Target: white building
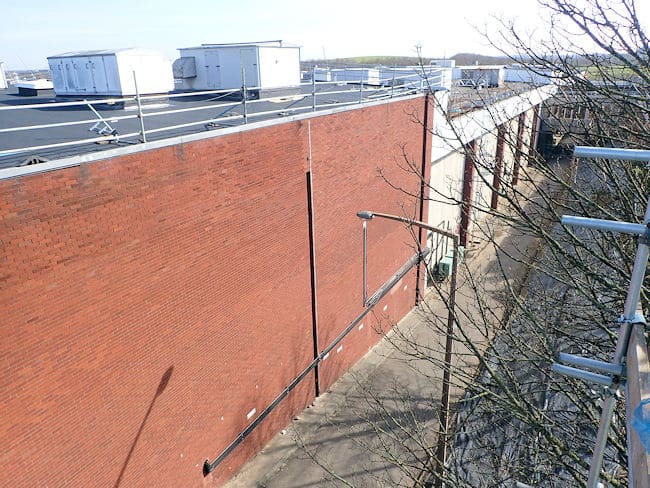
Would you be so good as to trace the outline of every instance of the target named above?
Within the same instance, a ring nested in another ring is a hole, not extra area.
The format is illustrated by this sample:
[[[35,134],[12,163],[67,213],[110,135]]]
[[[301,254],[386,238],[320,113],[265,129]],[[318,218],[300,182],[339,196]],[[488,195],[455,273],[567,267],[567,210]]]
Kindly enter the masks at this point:
[[[471,66],[455,66],[453,69],[453,79],[458,80],[461,86],[481,87],[482,88],[503,86],[504,78],[504,74],[505,66],[489,65],[473,65]]]
[[[179,48],[180,56],[173,64],[175,78],[181,81],[180,89],[187,90],[238,90],[245,84],[247,88],[256,93],[271,91],[287,87],[296,87],[300,85],[300,50],[298,46],[286,45],[279,41],[225,44],[203,44],[197,47]]]
[[[505,68],[505,82],[519,82],[530,83],[538,85],[543,85],[552,83],[554,79],[554,74],[552,70],[542,68],[538,66],[532,66],[526,65],[514,64]]]
[[[428,213],[428,223],[437,227],[466,234],[464,245],[471,246],[474,238],[480,237],[480,232],[473,233],[475,226],[487,217],[486,209],[498,207],[498,193],[494,190],[502,184],[515,184],[519,176],[519,172],[535,149],[535,140],[539,122],[541,104],[553,96],[557,88],[551,84],[538,87],[531,85],[528,89],[480,108],[455,116],[450,116],[448,109],[450,93],[446,91],[439,91],[434,94],[435,102],[431,143],[430,197]],[[445,238],[430,234],[430,244],[434,250],[429,263],[434,275],[437,263],[449,252],[452,244]],[[460,202],[465,202],[469,210],[469,216],[463,224]],[[468,152],[474,155],[468,158]]]
[[[136,95],[136,81],[138,93],[145,94],[166,93],[175,89],[170,61],[158,52],[136,48],[71,52],[47,57],[56,96],[127,96]]]

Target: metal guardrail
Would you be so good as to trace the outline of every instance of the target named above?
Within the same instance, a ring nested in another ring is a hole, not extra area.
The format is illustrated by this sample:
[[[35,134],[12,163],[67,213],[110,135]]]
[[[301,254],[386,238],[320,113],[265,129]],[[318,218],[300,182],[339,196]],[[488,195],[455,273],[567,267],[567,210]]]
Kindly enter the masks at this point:
[[[380,99],[409,95],[428,88],[439,86],[445,79],[445,72],[441,70],[436,76],[429,76],[433,70],[429,69],[421,74],[415,73],[397,78],[393,70],[393,76],[368,82],[364,80],[364,72],[360,71],[361,79],[354,81],[335,81],[324,83],[317,83],[313,72],[311,82],[288,88],[300,89],[300,93],[283,97],[251,98],[250,94],[258,93],[263,87],[243,85],[241,89],[214,90],[142,96],[138,92],[133,96],[74,101],[27,104],[11,106],[0,106],[0,113],[34,109],[47,110],[74,107],[87,107],[94,116],[78,120],[0,128],[0,135],[30,131],[45,131],[59,128],[92,125],[88,130],[98,133],[97,137],[78,138],[45,144],[5,149],[0,148],[0,157],[16,156],[39,151],[98,143],[121,143],[134,144],[147,141],[148,137],[162,133],[202,126],[205,130],[249,122],[251,118],[260,118],[274,115],[282,116],[370,102]],[[217,116],[201,117],[195,120],[151,128],[151,124],[155,117],[175,115],[219,109]],[[153,101],[167,101],[187,97],[205,97],[214,96],[201,105],[185,108],[172,108],[160,110],[160,105],[151,110]],[[133,104],[138,112],[122,115],[104,116],[98,111]],[[139,121],[138,129],[121,134],[110,124],[128,120]],[[286,102],[282,108],[265,110],[262,104],[279,100]],[[345,95],[345,100],[330,99],[334,95]],[[323,103],[323,97],[330,98]],[[227,98],[240,98],[234,101]]]

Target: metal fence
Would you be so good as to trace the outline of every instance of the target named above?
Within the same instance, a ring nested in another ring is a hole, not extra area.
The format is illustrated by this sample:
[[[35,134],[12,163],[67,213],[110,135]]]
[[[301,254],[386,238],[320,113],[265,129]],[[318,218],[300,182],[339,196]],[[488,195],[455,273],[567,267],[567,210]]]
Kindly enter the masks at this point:
[[[346,73],[346,78],[327,82],[318,82],[316,69],[312,70],[310,81],[266,97],[263,87],[243,85],[239,90],[216,90],[144,96],[138,93],[133,96],[57,102],[50,99],[37,103],[0,106],[0,165],[5,166],[17,166],[91,150],[90,144],[138,144],[149,140],[226,127],[267,119],[409,95],[425,89],[439,89],[444,85],[447,74],[442,70],[381,71],[382,77],[370,76],[368,69],[357,68]],[[45,123],[33,123],[54,118],[58,120]],[[355,80],[350,78],[351,72],[360,76]],[[81,137],[88,132],[92,133],[92,137]],[[14,124],[20,118],[23,122]]]

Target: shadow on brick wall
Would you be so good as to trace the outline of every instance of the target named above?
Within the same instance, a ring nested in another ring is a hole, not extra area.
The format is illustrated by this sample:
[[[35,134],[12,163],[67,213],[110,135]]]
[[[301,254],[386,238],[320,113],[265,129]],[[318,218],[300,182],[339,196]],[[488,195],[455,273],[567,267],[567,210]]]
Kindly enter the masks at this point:
[[[118,477],[114,485],[114,488],[118,488],[121,483],[122,479],[133,453],[136,446],[154,406],[157,399],[163,392],[165,390],[172,375],[174,367],[170,366],[165,372],[162,377],[157,388],[153,398],[139,428],[134,440],[121,469]]]

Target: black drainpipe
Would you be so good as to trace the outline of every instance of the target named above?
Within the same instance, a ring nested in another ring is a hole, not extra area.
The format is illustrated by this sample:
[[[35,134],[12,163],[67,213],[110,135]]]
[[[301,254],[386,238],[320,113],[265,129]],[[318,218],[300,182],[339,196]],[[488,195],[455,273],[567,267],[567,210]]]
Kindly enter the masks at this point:
[[[426,92],[424,100],[424,116],[423,131],[422,150],[420,174],[419,214],[418,221],[424,221],[425,201],[425,192],[427,183],[425,179],[427,163],[427,157],[430,155],[427,149],[429,137],[429,114],[430,92]],[[416,268],[415,304],[416,307],[420,301],[420,286],[422,270],[422,262]],[[425,231],[422,227],[418,227],[418,249],[422,249],[422,236]]]
[[[318,318],[316,292],[316,267],[315,250],[314,227],[312,184],[311,171],[307,171],[306,175],[308,206],[309,240],[310,252],[310,271],[311,293],[312,326],[313,346],[313,359],[318,358],[319,352],[318,329]],[[319,368],[318,363],[314,367],[315,393],[316,398],[320,395],[319,376]]]

